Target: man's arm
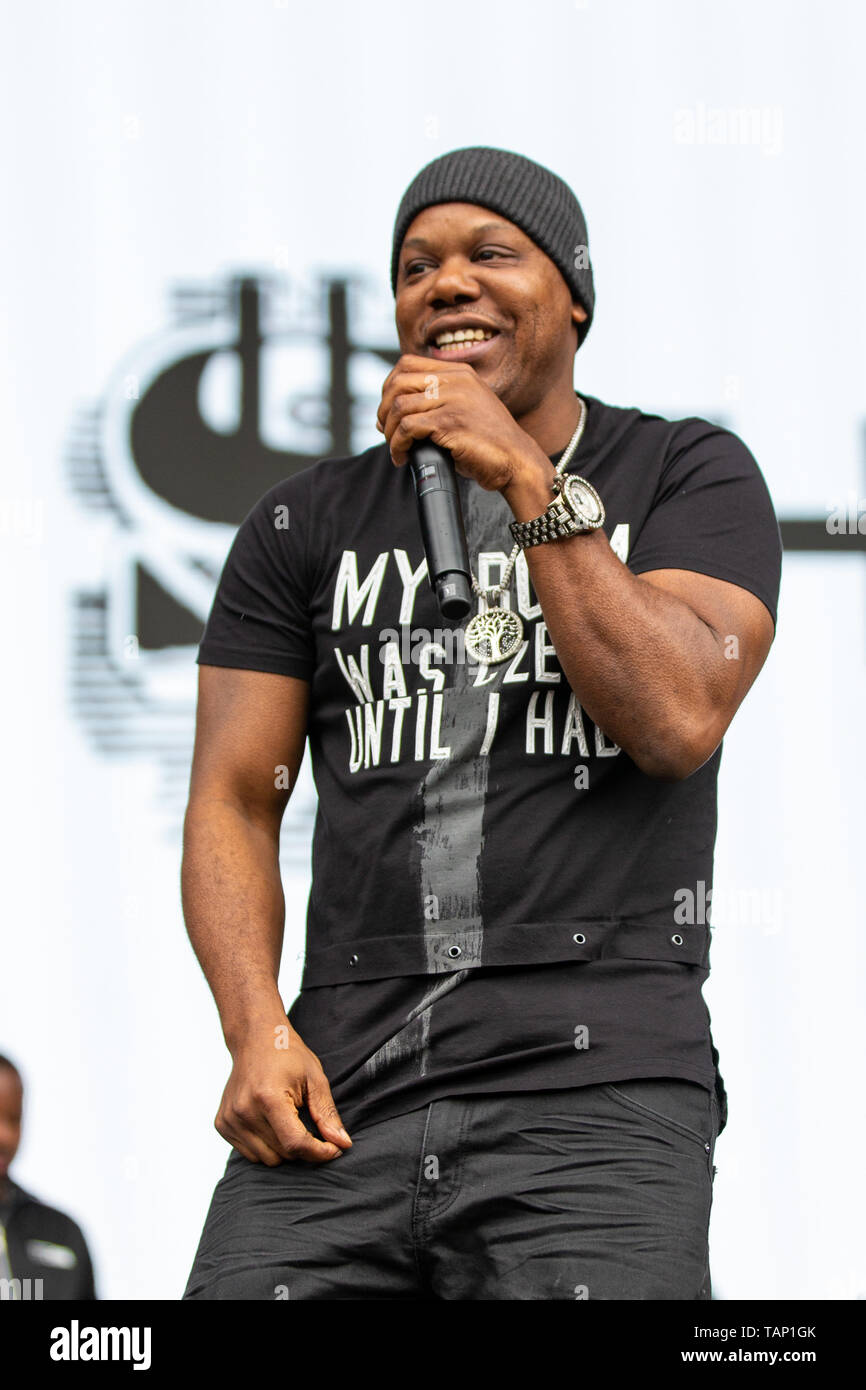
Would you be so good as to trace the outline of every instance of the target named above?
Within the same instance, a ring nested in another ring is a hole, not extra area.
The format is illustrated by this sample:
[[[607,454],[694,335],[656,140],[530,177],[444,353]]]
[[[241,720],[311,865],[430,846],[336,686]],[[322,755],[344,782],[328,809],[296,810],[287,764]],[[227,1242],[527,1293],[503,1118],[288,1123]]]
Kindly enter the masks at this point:
[[[635,577],[614,553],[602,530],[526,548],[527,566],[552,641],[565,676],[590,718],[650,776],[675,781],[691,775],[711,757],[764,663],[775,635],[771,615],[759,598],[737,585],[686,570],[656,570]],[[540,450],[501,492],[519,521],[541,515],[550,500],[554,468]]]
[[[527,565],[551,639],[568,682],[591,719],[649,775],[669,782],[687,778],[711,757],[766,658],[774,634],[772,616],[759,598],[743,587],[685,569],[661,568],[636,576],[615,555],[602,529],[526,549]],[[504,496],[517,521],[541,516],[552,497],[553,464],[534,438],[523,430],[472,365],[404,353],[386,379],[376,421],[388,441],[394,466],[405,467],[413,440],[428,438],[452,454],[457,472]],[[725,480],[746,479],[750,470],[725,470]],[[428,390],[432,365],[438,389]],[[682,538],[698,548],[701,540],[692,535]]]
[[[290,676],[204,665],[199,666],[199,695],[189,798],[184,825],[181,886],[184,915],[189,937],[214,995],[233,1067],[215,1122],[217,1131],[249,1159],[273,1165],[291,1157],[318,1162],[338,1156],[349,1144],[320,1062],[289,1024],[277,986],[286,909],[279,869],[279,834],[282,817],[301,764],[306,736],[310,683]],[[296,1112],[305,1103],[325,1142],[310,1135]],[[288,1030],[288,1048],[277,1047],[278,1030]]]

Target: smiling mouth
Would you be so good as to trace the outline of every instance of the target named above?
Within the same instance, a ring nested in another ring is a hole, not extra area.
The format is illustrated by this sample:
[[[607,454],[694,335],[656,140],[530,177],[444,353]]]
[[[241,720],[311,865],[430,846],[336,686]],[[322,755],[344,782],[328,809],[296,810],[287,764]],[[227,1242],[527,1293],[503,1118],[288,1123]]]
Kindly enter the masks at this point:
[[[470,361],[485,356],[490,349],[493,342],[501,336],[497,331],[474,329],[447,331],[441,334],[428,346],[428,350],[433,357],[442,360]]]

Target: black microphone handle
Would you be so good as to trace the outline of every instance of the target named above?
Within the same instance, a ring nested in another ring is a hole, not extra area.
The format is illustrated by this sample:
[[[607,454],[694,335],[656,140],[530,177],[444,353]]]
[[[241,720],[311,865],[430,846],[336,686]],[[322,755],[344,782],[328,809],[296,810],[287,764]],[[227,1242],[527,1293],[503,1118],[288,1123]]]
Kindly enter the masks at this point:
[[[409,449],[408,462],[416,488],[420,524],[428,568],[428,577],[443,616],[452,620],[465,618],[473,607],[469,558],[455,469],[450,453],[427,440],[415,442]]]

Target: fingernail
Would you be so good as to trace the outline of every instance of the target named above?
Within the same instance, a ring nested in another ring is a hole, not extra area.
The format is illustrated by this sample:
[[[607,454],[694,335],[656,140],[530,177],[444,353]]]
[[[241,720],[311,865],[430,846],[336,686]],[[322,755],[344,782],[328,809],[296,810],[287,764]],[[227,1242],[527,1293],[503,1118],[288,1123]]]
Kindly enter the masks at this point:
[[[350,1137],[344,1128],[340,1128],[339,1132],[343,1138],[351,1143]]]

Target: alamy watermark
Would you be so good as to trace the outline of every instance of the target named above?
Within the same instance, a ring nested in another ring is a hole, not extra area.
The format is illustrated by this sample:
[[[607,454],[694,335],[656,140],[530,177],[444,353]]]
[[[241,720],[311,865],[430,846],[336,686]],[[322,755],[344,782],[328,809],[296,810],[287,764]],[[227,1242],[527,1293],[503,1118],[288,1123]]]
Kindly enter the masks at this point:
[[[380,643],[379,658],[383,665],[394,660],[395,653],[402,665],[427,663],[431,659],[457,665],[465,664],[468,660],[473,664],[477,664],[475,657],[467,657],[465,642],[465,631],[463,627],[435,629],[413,628],[407,623],[398,628],[384,628],[379,633]]]
[[[701,925],[731,927],[745,926],[759,928],[765,936],[778,933],[784,922],[795,915],[795,906],[791,892],[783,889],[747,888],[709,888],[704,880],[698,880],[696,884],[679,888],[674,893],[673,922],[680,926]]]
[[[43,528],[44,512],[42,499],[29,496],[12,497],[8,496],[0,496],[0,535],[19,538],[29,543],[41,542],[43,538]]]
[[[15,1278],[0,1278],[0,1301],[43,1301],[43,1282],[42,1278],[32,1279],[28,1278],[23,1279]]]
[[[866,535],[866,497],[858,497],[856,491],[852,489],[848,491],[846,504],[831,503],[827,508],[826,530],[828,534],[857,534]]]
[[[783,114],[781,106],[765,107],[709,107],[699,101],[694,107],[676,108],[673,114],[673,141],[679,145],[748,146],[758,147],[764,156],[776,156],[782,152]]]

